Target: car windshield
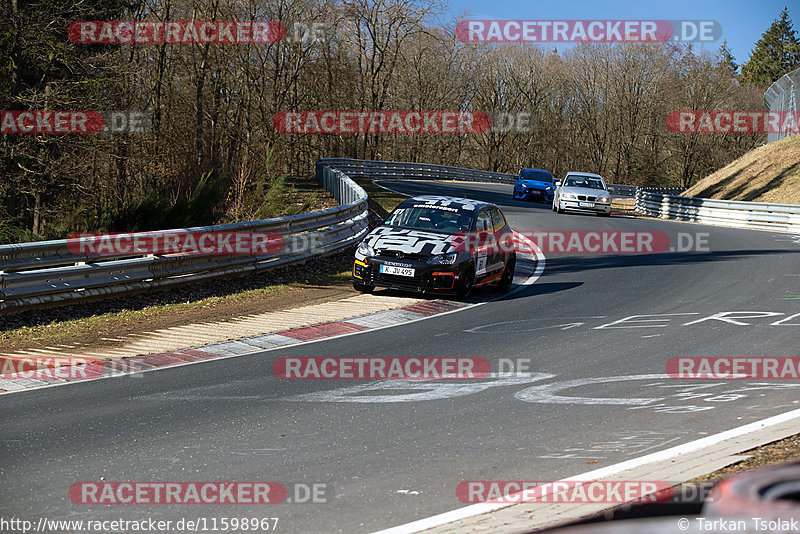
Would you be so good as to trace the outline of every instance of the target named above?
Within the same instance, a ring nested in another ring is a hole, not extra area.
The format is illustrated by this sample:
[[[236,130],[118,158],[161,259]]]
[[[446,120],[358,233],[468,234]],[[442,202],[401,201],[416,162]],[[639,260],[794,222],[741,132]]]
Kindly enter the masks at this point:
[[[422,230],[454,234],[460,232],[470,231],[473,217],[469,214],[452,209],[444,209],[440,207],[434,207],[427,205],[413,205],[408,207],[400,207],[391,214],[384,224],[388,226],[410,228]]]
[[[605,186],[601,178],[585,176],[570,176],[565,178],[564,183],[564,187],[579,187],[604,190]]]
[[[528,169],[526,169],[520,172],[520,178],[524,180],[533,180],[547,182],[554,182],[553,177],[551,173],[547,171]]]

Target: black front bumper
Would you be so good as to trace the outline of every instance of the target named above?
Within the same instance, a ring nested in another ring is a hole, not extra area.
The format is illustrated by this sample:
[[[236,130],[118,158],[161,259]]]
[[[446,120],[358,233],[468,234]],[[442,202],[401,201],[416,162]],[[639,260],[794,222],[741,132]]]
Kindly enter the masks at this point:
[[[525,188],[527,189],[518,190],[516,194],[521,196],[518,198],[525,199],[525,200],[530,199],[540,200],[548,202],[552,202],[553,198],[553,192],[537,188]]]
[[[461,276],[461,268],[460,264],[450,265],[431,265],[426,262],[418,260],[400,260],[393,258],[374,256],[363,261],[355,260],[353,266],[351,280],[356,283],[377,287],[383,287],[397,290],[422,293],[432,293],[455,294],[459,286]],[[415,269],[413,277],[387,274],[379,272],[382,264],[397,266],[408,267]]]

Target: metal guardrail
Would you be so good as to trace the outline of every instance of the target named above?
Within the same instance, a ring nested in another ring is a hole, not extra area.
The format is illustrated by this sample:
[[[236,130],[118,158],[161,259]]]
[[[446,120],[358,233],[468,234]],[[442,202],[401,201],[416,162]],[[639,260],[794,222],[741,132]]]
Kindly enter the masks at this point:
[[[612,197],[619,198],[634,198],[638,189],[638,186],[619,184],[607,184],[608,190]]]
[[[516,180],[517,175],[489,171],[485,171],[440,165],[404,162],[394,162],[338,158],[318,159],[317,165],[323,164],[337,168],[349,176],[354,176],[373,179],[407,179],[472,181],[513,184]]]
[[[682,187],[643,187],[641,188],[637,188],[637,192],[639,189],[646,192],[663,194],[668,195],[678,195],[684,192],[686,189]],[[634,198],[636,193],[634,192]]]
[[[764,97],[764,101],[770,112],[797,112],[800,104],[800,69],[797,69],[784,75],[773,83],[766,91]],[[768,143],[776,141],[790,135],[784,132],[768,132]]]
[[[339,207],[293,216],[231,224],[126,234],[132,239],[162,234],[177,235],[192,233],[219,232],[268,232],[281,234],[285,245],[279,253],[268,255],[163,254],[119,253],[102,255],[76,254],[68,240],[62,240],[0,245],[0,313],[97,298],[119,296],[132,293],[193,283],[210,279],[256,272],[303,261],[343,249],[360,241],[369,229],[366,192],[347,176],[368,176],[372,178],[408,178],[512,183],[516,176],[447,166],[397,162],[381,162],[344,159],[323,159],[316,162],[316,176],[318,183],[340,203]]]
[[[640,190],[636,196],[635,211],[653,217],[716,225],[750,229],[789,231],[800,232],[800,205],[739,201],[731,201],[661,194]]]
[[[340,171],[324,165],[317,167],[319,184],[332,194],[339,203],[338,207],[293,216],[231,224],[127,234],[133,238],[145,239],[153,234],[178,235],[194,232],[267,232],[279,234],[283,240],[283,248],[275,254],[145,254],[83,255],[74,253],[68,240],[0,245],[0,313],[106,296],[113,296],[198,282],[209,279],[261,271],[331,253],[357,243],[368,231],[367,195],[364,190]]]
[[[348,176],[355,176],[371,179],[409,179],[434,180],[472,181],[509,184],[515,183],[517,175],[513,174],[462,168],[450,166],[403,162],[394,162],[337,158],[319,159],[317,165],[323,163],[344,171]],[[614,197],[623,198],[634,198],[637,190],[637,186],[620,184],[608,184],[609,191]]]
[[[274,254],[145,254],[137,252],[102,255],[76,254],[67,240],[0,245],[0,313],[94,298],[109,297],[260,271],[299,262],[345,248],[358,242],[368,232],[367,194],[349,177],[472,181],[511,184],[516,180],[516,175],[448,166],[413,163],[331,158],[316,160],[316,178],[320,185],[338,201],[338,207],[293,216],[231,224],[127,234],[132,238],[145,238],[154,234],[179,235],[189,233],[222,232],[245,232],[278,233],[283,239],[284,247]],[[636,187],[609,183],[616,196],[632,196]]]

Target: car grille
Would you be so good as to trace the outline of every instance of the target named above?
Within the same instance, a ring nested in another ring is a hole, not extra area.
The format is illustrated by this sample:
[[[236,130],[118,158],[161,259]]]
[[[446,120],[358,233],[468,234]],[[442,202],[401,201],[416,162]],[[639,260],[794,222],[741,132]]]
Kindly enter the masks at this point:
[[[577,198],[582,201],[596,201],[596,197],[594,196],[578,195]]]
[[[388,250],[376,250],[377,254],[382,257],[387,258],[396,258],[402,260],[417,260],[426,261],[430,257],[429,255],[421,254],[405,253],[396,251]]]
[[[428,283],[424,280],[422,276],[406,277],[379,273],[374,270],[370,270],[365,283],[372,285],[389,285],[403,290],[416,291],[427,289]]]

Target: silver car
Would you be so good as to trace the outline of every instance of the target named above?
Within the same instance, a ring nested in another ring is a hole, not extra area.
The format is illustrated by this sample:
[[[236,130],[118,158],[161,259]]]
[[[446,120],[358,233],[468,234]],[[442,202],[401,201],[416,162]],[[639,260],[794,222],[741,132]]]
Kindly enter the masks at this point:
[[[602,177],[598,174],[578,172],[568,172],[559,184],[555,191],[552,209],[558,213],[562,213],[566,210],[572,210],[597,213],[602,216],[611,216],[611,196]]]

